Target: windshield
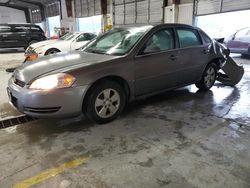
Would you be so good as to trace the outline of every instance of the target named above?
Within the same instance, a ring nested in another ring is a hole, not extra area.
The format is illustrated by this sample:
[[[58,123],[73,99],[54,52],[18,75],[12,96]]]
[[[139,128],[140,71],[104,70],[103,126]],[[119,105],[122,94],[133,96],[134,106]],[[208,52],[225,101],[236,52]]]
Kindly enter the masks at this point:
[[[130,51],[130,50],[136,43],[152,26],[145,26],[143,27],[134,28],[126,29],[116,29],[112,30],[109,32],[98,38],[94,41],[89,44],[84,50],[84,51],[92,53],[97,53],[111,55],[123,55]]]
[[[60,36],[60,40],[63,40],[68,41],[74,38],[77,34],[75,33],[68,33],[66,34],[61,37]]]

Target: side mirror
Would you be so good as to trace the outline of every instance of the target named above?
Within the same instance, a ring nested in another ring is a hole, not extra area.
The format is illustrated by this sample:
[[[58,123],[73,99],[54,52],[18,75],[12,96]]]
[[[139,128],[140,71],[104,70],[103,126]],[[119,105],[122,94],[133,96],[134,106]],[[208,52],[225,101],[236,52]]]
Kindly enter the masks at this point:
[[[222,43],[224,42],[224,38],[220,38],[216,39],[217,42]]]

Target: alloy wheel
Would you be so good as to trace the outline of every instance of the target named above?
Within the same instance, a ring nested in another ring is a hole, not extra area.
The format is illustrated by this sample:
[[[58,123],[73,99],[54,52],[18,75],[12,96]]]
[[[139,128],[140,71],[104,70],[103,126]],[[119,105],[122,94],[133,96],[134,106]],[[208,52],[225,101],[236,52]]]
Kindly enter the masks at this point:
[[[214,68],[214,67],[211,66],[211,67],[207,69],[206,74],[205,78],[204,76],[204,81],[207,87],[210,88],[213,84],[216,78],[216,72]]]
[[[106,89],[101,92],[100,93],[97,97],[95,101],[95,110],[99,117],[104,118],[108,118],[112,116],[119,110],[120,104],[120,96],[118,92],[116,90],[112,89]]]

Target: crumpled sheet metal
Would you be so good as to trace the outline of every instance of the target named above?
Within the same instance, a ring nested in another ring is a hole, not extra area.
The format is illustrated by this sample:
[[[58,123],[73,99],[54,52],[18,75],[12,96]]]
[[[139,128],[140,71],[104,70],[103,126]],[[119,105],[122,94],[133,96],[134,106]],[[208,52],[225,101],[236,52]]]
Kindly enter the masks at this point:
[[[239,83],[242,78],[244,74],[244,69],[242,65],[238,65],[230,56],[228,56],[226,62],[222,68],[222,69],[225,74],[221,73],[218,74],[217,80],[222,83],[226,85],[234,86]]]

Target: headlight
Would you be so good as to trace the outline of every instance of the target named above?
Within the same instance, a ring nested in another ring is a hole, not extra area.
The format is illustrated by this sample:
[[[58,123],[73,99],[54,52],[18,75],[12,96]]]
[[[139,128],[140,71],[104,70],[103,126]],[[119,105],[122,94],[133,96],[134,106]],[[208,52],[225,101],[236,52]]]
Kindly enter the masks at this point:
[[[63,73],[57,73],[59,74],[55,74],[47,76],[40,78],[36,79],[38,80],[33,81],[29,87],[31,89],[44,90],[48,90],[58,88],[66,88],[71,87],[73,83],[74,83],[76,79],[74,77],[69,74]]]

